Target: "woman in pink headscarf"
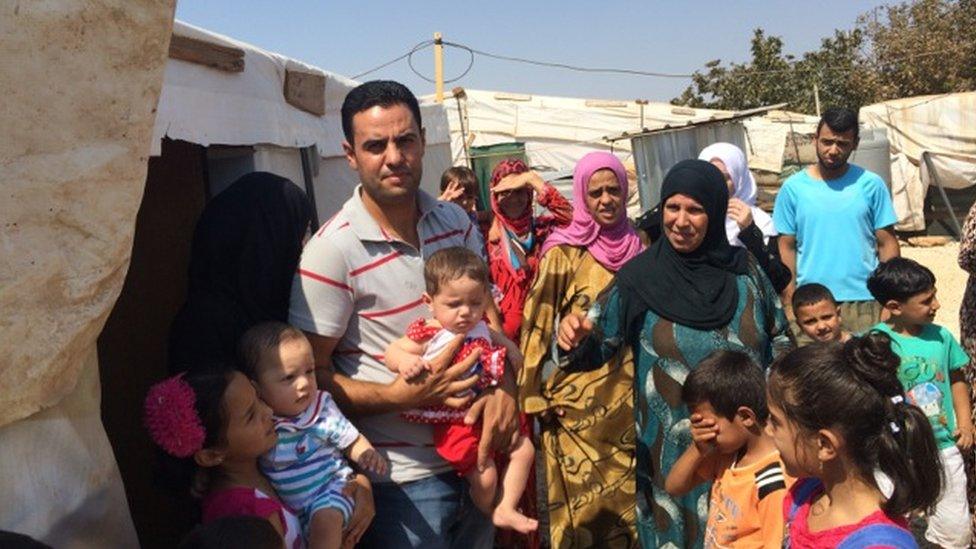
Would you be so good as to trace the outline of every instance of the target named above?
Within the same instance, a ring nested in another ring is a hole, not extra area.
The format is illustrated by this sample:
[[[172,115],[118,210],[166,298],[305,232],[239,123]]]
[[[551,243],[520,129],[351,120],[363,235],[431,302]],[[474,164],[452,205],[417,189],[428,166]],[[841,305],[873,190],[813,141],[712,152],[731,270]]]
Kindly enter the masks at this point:
[[[641,242],[625,215],[628,184],[625,168],[613,154],[598,152],[585,155],[574,169],[573,220],[568,226],[555,229],[544,244],[537,275],[525,303],[520,346],[526,360],[519,374],[520,403],[524,412],[538,415],[542,426],[542,445],[545,455],[550,531],[553,547],[633,547],[636,543],[635,427],[633,414],[634,368],[629,352],[618,356],[597,368],[580,371],[560,369],[552,352],[554,330],[560,318],[570,313],[586,314],[601,291],[609,285],[618,269],[642,250]]]

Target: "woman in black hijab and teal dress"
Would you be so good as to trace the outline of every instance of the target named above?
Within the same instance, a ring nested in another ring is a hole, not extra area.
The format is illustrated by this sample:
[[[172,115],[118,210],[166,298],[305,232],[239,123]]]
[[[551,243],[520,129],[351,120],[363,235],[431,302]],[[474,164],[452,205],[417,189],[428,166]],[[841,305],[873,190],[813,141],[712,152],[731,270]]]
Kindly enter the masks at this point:
[[[638,439],[637,456],[637,528],[642,547],[702,547],[711,484],[702,484],[683,497],[673,498],[664,491],[664,480],[675,462],[691,443],[688,409],[680,398],[684,378],[708,354],[721,349],[744,351],[765,369],[774,359],[794,346],[781,303],[768,278],[745,250],[729,245],[724,226],[729,196],[722,173],[712,164],[697,159],[677,163],[664,178],[661,195],[664,237],[626,264],[587,316],[570,315],[562,319],[557,342],[564,350],[573,349],[562,359],[562,368],[585,368],[587,364],[603,364],[625,345],[631,346],[636,365],[635,406]]]
[[[304,191],[287,178],[265,172],[254,172],[241,177],[207,204],[196,226],[192,245],[186,301],[171,325],[169,352],[170,370],[174,373],[192,369],[233,367],[239,338],[250,327],[261,322],[275,320],[287,323],[291,285],[305,239],[313,227],[313,209]]]

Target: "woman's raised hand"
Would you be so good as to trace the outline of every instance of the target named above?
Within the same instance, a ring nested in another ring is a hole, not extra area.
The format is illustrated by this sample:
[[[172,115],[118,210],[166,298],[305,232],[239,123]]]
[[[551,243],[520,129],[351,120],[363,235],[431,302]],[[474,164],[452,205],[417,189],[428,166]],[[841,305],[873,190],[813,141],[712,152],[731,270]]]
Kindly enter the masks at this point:
[[[557,337],[557,343],[561,349],[568,351],[576,347],[580,341],[590,334],[593,330],[593,322],[583,315],[576,313],[570,313],[561,320],[558,330]]]
[[[519,173],[517,174],[511,174],[504,177],[492,188],[492,192],[496,194],[520,189],[526,186],[525,173]]]
[[[728,205],[728,216],[735,221],[741,230],[745,229],[753,223],[753,219],[751,207],[742,200],[735,198],[730,198]]]
[[[538,191],[543,188],[545,182],[537,172],[530,170],[531,171],[515,174],[511,174],[503,178],[492,188],[492,192],[496,194],[524,188],[530,188]]]

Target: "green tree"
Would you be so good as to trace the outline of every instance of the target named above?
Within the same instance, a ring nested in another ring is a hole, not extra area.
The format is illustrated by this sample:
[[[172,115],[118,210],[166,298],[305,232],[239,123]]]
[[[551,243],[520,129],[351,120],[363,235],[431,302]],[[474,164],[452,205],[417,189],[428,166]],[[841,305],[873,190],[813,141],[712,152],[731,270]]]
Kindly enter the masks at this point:
[[[692,77],[692,84],[672,103],[698,107],[738,110],[789,101],[795,97],[793,87],[795,80],[794,58],[783,54],[783,40],[779,37],[766,35],[762,29],[755,29],[751,44],[752,61],[745,63],[732,63],[727,67],[721,66],[721,60],[714,60],[706,63],[704,72],[696,71]]]
[[[844,105],[853,108],[887,99],[976,89],[976,0],[917,0],[877,8],[860,16],[852,30],[835,30],[833,36],[823,39],[819,49],[802,54],[798,59],[783,53],[783,40],[776,36],[767,36],[762,29],[755,29],[751,44],[751,61],[744,63],[732,63],[725,67],[719,59],[706,63],[704,70],[695,72],[690,86],[671,103],[700,107],[738,110],[785,102],[791,110],[812,113],[816,111],[813,89],[817,86],[822,107]]]
[[[816,108],[813,87],[816,83],[822,108],[843,104],[854,108],[877,101],[878,94],[877,76],[866,57],[862,54],[866,45],[865,33],[859,28],[849,31],[835,30],[834,36],[822,39],[820,49],[805,53],[795,66],[797,79],[793,97],[788,101],[791,109],[801,112],[816,113]]]
[[[976,90],[976,0],[964,0],[953,2],[942,0],[921,0],[915,2],[879,7],[859,17],[857,26],[863,30],[871,46],[870,61],[877,76],[879,96],[886,99],[900,97]]]

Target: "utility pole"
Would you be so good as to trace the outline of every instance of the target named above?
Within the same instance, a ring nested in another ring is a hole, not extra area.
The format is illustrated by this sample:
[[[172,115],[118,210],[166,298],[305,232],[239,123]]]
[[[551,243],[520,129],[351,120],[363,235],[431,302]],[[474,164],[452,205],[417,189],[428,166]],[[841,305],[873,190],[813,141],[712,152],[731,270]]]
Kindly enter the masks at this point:
[[[819,118],[821,115],[821,108],[818,85],[815,81],[813,84],[813,91],[815,102],[816,114]]]
[[[434,32],[434,53],[435,75],[435,99],[437,103],[442,103],[444,99],[443,64],[443,49],[442,36],[440,32]]]
[[[634,102],[639,106],[640,116],[640,125],[639,130],[642,131],[646,130],[645,123],[645,107],[649,102],[645,99],[638,99]]]

